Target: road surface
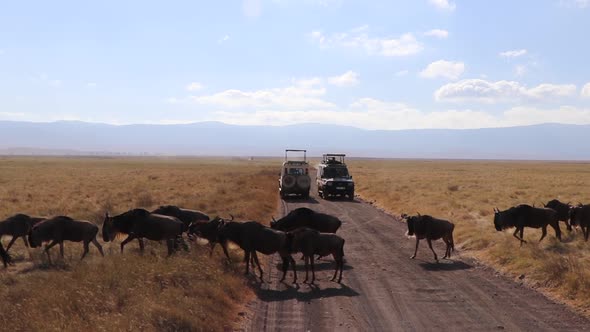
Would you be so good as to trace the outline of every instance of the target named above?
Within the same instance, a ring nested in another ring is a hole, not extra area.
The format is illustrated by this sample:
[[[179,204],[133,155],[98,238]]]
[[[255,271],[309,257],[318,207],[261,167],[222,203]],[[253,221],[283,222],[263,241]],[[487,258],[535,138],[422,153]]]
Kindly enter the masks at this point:
[[[264,263],[265,281],[257,292],[258,298],[251,306],[253,313],[246,330],[253,331],[324,331],[328,330],[381,331],[423,331],[427,330],[478,331],[502,330],[515,331],[578,331],[590,329],[590,321],[538,293],[499,275],[492,270],[475,264],[461,256],[435,264],[425,241],[421,241],[417,259],[410,260],[415,241],[405,236],[406,224],[362,201],[323,200],[313,195],[309,200],[295,200],[283,201],[284,213],[299,207],[307,207],[339,217],[344,222],[337,234],[345,238],[345,267],[342,285],[329,281],[333,273],[333,261],[331,257],[317,261],[316,286],[304,284],[292,285],[292,272],[287,275],[286,283],[280,283],[279,257],[272,257]],[[298,253],[294,258],[297,262],[300,282],[304,279],[303,264]],[[437,243],[435,249],[441,258],[444,254],[443,243]]]

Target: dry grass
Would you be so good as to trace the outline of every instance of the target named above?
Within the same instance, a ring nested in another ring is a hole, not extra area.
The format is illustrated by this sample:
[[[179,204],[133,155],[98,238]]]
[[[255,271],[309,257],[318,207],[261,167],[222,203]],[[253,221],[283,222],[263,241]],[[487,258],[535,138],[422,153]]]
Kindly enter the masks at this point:
[[[525,228],[525,238],[530,242],[521,248],[510,232],[496,232],[493,226],[493,208],[498,206],[502,210],[520,203],[540,204],[554,198],[566,201],[590,203],[590,164],[582,163],[463,161],[357,161],[349,163],[357,184],[356,191],[365,199],[395,214],[405,213],[414,214],[418,212],[448,219],[455,223],[455,242],[460,250],[514,277],[525,274],[525,282],[584,311],[590,308],[590,244],[583,241],[581,232],[568,234],[563,223],[560,224],[564,238],[564,243],[557,242],[550,227],[548,237],[539,245],[540,231]]]
[[[153,242],[148,243],[144,257],[138,255],[136,242],[131,243],[123,256],[118,253],[118,242],[105,245],[107,257],[101,258],[93,246],[87,260],[80,262],[81,244],[66,243],[66,260],[53,266],[47,265],[37,249],[32,251],[33,264],[20,239],[11,252],[18,264],[7,271],[0,269],[0,300],[3,304],[0,314],[0,326],[5,330],[225,330],[238,320],[239,305],[253,296],[242,274],[243,269],[235,264],[226,264],[219,249],[211,260],[205,248],[197,246],[191,251],[166,259],[164,246]],[[170,159],[44,158],[0,158],[0,219],[18,212],[40,215],[65,214],[101,224],[104,211],[118,213],[139,206],[150,209],[162,204],[171,204],[203,210],[213,216],[233,214],[236,218],[268,221],[277,208],[276,163],[267,161],[251,161],[215,159]]]

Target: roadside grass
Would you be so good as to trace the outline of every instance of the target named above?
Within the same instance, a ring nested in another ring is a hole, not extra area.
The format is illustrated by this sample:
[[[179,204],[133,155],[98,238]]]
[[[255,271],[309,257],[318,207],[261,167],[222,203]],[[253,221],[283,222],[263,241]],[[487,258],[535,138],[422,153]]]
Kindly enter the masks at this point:
[[[85,261],[79,261],[82,244],[65,242],[66,260],[58,259],[58,247],[52,248],[54,265],[49,265],[39,249],[26,250],[20,239],[10,251],[17,264],[7,270],[0,269],[0,300],[3,304],[0,313],[0,324],[3,330],[154,330],[162,331],[201,330],[221,331],[230,328],[241,319],[238,315],[242,305],[254,296],[240,264],[242,257],[237,251],[231,264],[226,262],[219,246],[211,259],[206,246],[192,244],[191,252],[181,252],[167,259],[165,245],[148,241],[145,254],[140,257],[137,242],[130,242],[123,255],[119,253],[119,240],[104,245],[106,257],[102,259],[93,245]],[[115,214],[137,207],[152,209],[162,204],[172,204],[201,210],[213,216],[217,215],[268,222],[277,208],[276,164],[267,160],[249,161],[239,159],[125,158],[62,158],[0,157],[0,215],[2,219],[18,212],[46,216],[63,214],[101,224],[106,211]]]
[[[548,236],[539,244],[540,230],[525,228],[524,236],[528,243],[520,247],[518,241],[512,237],[512,231],[497,232],[493,225],[493,208],[497,207],[502,210],[521,203],[534,204],[538,206],[554,198],[573,203],[590,201],[590,163],[526,162],[476,161],[384,160],[353,160],[349,164],[356,183],[356,192],[364,199],[394,214],[428,214],[455,222],[455,245],[461,252],[477,259],[503,273],[522,280],[529,285],[542,291],[553,298],[567,303],[589,316],[590,305],[590,243],[584,242],[581,232],[568,233],[564,224],[560,223],[564,243],[557,242],[553,229],[548,228]]]

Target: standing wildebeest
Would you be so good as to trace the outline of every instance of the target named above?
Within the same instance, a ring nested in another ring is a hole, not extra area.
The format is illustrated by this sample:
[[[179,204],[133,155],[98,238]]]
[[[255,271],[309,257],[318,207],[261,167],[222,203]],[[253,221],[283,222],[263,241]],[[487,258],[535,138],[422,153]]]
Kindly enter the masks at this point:
[[[315,280],[315,274],[314,255],[325,256],[332,254],[336,264],[336,268],[332,280],[334,282],[339,271],[340,273],[337,283],[341,282],[344,264],[343,261],[345,240],[336,234],[328,233],[321,233],[316,230],[308,228],[299,228],[295,230],[287,233],[287,248],[292,252],[299,252],[303,253],[305,262],[306,277],[304,283],[308,280],[309,261],[311,263],[312,279],[311,283],[313,284]]]
[[[11,263],[11,258],[8,254],[4,249],[0,241],[0,257],[2,260],[4,267],[6,268],[9,263]]]
[[[415,236],[416,240],[415,251],[411,258],[412,260],[416,257],[420,239],[426,239],[429,247],[433,253],[435,261],[438,262],[438,257],[432,246],[431,241],[441,239],[446,243],[446,250],[443,259],[451,257],[451,251],[454,251],[454,242],[453,238],[454,224],[446,220],[438,219],[428,215],[407,216],[403,213],[402,218],[405,219],[408,227],[408,236]]]
[[[282,218],[278,220],[273,220],[271,223],[271,228],[288,232],[301,227],[305,227],[317,230],[324,233],[335,233],[341,227],[342,223],[338,218],[327,214],[316,212],[308,208],[302,207],[303,208],[298,208],[292,211]]]
[[[155,210],[150,213],[157,214],[175,217],[182,221],[188,227],[191,223],[198,222],[205,222],[210,220],[209,216],[202,212],[195,210],[180,208],[176,206],[172,205],[164,205],[166,206],[161,206]]]
[[[34,225],[47,218],[39,217],[33,217],[23,214],[17,214],[0,222],[0,237],[4,235],[9,235],[13,237],[6,248],[6,252],[8,252],[16,240],[21,236],[27,249],[29,246],[27,239],[27,236]]]
[[[210,250],[210,257],[213,253],[214,248],[218,240],[218,233],[220,228],[225,224],[225,220],[219,217],[215,217],[213,220],[207,221],[194,222],[189,226],[188,233],[189,237],[195,235],[201,238],[205,239],[209,242]],[[231,220],[233,221],[233,215]]]
[[[257,251],[266,255],[274,254],[278,252],[282,260],[282,270],[283,274],[280,282],[285,279],[289,263],[293,264],[292,265],[294,276],[294,283],[297,279],[295,268],[295,263],[289,252],[286,242],[286,233],[265,226],[255,221],[241,222],[230,221],[225,223],[219,228],[218,237],[219,241],[222,245],[225,254],[229,257],[227,250],[227,240],[231,241],[237,244],[240,248],[244,250],[245,256],[244,260],[246,263],[246,274],[249,273],[250,258],[252,257],[259,270],[261,280],[263,280],[263,272],[256,253]]]
[[[118,233],[128,234],[127,238],[121,243],[121,254],[125,245],[129,242],[136,238],[139,240],[140,250],[143,254],[144,248],[143,238],[156,241],[166,240],[168,248],[168,253],[169,257],[174,251],[175,243],[176,238],[182,237],[182,233],[187,230],[187,226],[181,221],[174,217],[167,216],[156,214],[152,214],[148,211],[144,209],[133,209],[119,215],[111,217],[107,212],[104,220],[102,232],[103,239],[106,243],[113,240]]]
[[[572,227],[570,222],[569,224],[569,212],[571,207],[570,203],[563,203],[556,199],[554,199],[542,205],[546,208],[550,208],[556,211],[557,213],[558,220],[561,221],[565,222],[568,231],[572,231]]]
[[[89,243],[92,242],[98,249],[102,256],[104,256],[102,247],[97,240],[96,236],[99,230],[98,226],[88,221],[80,220],[75,220],[66,216],[58,216],[53,218],[42,221],[36,224],[31,230],[28,237],[28,241],[33,248],[39,247],[44,242],[51,241],[44,250],[48,257],[49,262],[51,263],[51,258],[48,250],[59,243],[61,257],[64,258],[64,248],[63,241],[83,242],[84,251],[81,257],[82,260],[89,251]]]
[[[524,227],[538,228],[542,228],[542,235],[539,242],[543,240],[547,233],[547,226],[550,225],[555,231],[557,237],[561,242],[561,231],[559,227],[559,222],[556,210],[548,208],[537,208],[526,204],[522,204],[503,211],[495,208],[494,223],[495,228],[498,232],[508,228],[514,227],[516,228],[513,234],[513,236],[519,240],[521,245],[526,242],[523,237]],[[520,237],[516,235],[520,232]]]
[[[590,205],[583,205],[579,204],[581,205],[573,206],[570,210],[569,216],[570,218],[570,224],[581,228],[583,232],[585,241],[589,241],[588,240],[590,229]]]

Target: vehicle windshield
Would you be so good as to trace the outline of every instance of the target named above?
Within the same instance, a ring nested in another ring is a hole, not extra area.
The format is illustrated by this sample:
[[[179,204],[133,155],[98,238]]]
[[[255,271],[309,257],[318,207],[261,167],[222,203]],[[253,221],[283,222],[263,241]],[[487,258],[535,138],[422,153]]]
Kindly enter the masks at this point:
[[[287,173],[290,175],[303,175],[305,174],[305,170],[302,168],[289,168]]]
[[[345,178],[349,177],[349,174],[347,168],[340,167],[338,168],[332,168],[328,167],[324,169],[323,177],[326,178],[330,178],[345,177]]]

